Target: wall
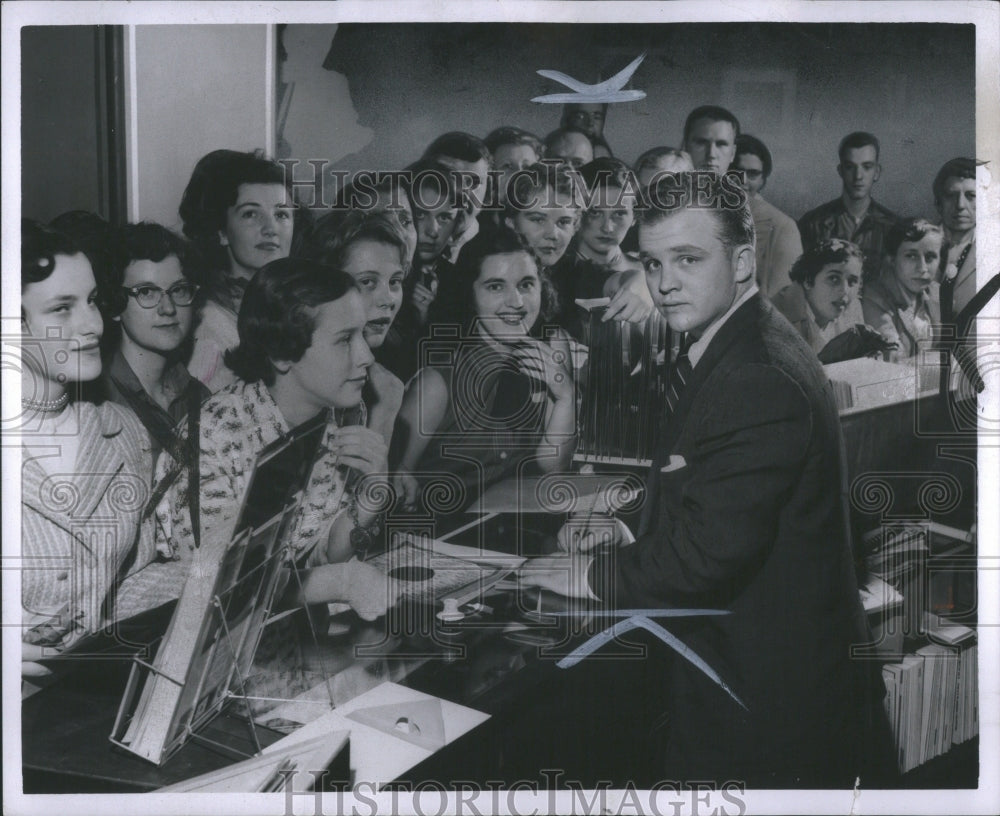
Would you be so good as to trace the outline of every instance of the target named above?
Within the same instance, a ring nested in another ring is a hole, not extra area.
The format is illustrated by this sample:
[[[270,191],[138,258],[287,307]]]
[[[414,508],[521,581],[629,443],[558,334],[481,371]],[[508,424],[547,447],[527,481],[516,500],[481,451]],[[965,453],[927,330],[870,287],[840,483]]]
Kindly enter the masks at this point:
[[[843,24],[520,25],[342,24],[336,31],[323,69],[316,37],[289,25],[284,38],[291,57],[306,38],[311,56],[294,65],[297,76],[312,62],[321,92],[293,98],[289,120],[302,123],[285,131],[292,157],[330,160],[336,169],[397,168],[417,158],[434,136],[449,130],[465,130],[481,136],[500,124],[514,124],[543,135],[558,125],[559,107],[529,102],[532,96],[559,91],[561,86],[534,73],[539,68],[557,69],[590,83],[615,72],[644,50],[649,52],[629,86],[648,91],[645,100],[611,107],[605,134],[617,155],[630,162],[648,146],[680,143],[685,115],[698,104],[721,104],[737,114],[745,130],[766,141],[775,157],[775,169],[765,195],[794,217],[839,194],[836,148],[841,137],[852,130],[871,130],[881,138],[883,175],[875,190],[876,199],[903,215],[933,215],[930,181],[946,158],[973,154],[975,138],[974,30],[972,26]]]
[[[273,40],[266,25],[221,25],[171,26],[143,25],[134,27],[134,72],[130,71],[129,114],[135,122],[127,150],[130,173],[130,219],[154,220],[173,228],[179,228],[178,205],[194,164],[203,154],[218,148],[273,151],[273,101]]]
[[[82,26],[24,27],[21,32],[22,102],[22,212],[24,216],[47,221],[68,210],[83,209],[101,212],[104,216],[99,170],[102,164],[98,154],[97,28]]]

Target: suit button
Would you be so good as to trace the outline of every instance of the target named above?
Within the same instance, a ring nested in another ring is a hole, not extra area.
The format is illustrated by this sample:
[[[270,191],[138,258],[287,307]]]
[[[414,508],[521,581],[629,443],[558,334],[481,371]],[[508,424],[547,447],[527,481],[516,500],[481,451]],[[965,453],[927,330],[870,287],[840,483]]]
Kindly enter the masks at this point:
[[[64,581],[68,579],[68,572],[63,571],[65,572],[61,572],[56,575],[56,579],[60,581]]]
[[[507,454],[504,450],[500,453],[500,457],[502,460],[507,458]]]

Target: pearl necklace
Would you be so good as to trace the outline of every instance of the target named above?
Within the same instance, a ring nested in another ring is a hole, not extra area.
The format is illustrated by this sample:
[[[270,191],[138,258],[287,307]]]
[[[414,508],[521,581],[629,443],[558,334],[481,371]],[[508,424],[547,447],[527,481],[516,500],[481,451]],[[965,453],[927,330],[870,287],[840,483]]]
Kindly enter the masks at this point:
[[[53,400],[36,400],[22,397],[21,401],[22,409],[30,411],[34,411],[42,413],[57,413],[62,411],[69,402],[69,393],[63,393],[61,396]]]

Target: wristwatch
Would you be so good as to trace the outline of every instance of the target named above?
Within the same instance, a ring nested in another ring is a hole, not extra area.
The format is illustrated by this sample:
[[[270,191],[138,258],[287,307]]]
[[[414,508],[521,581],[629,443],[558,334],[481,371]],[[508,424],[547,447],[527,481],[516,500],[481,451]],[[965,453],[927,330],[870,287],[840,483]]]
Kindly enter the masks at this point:
[[[352,498],[348,506],[348,514],[353,524],[350,534],[350,544],[359,560],[364,561],[369,550],[376,544],[382,533],[384,525],[382,513],[377,513],[367,525],[362,525],[359,520],[356,498]]]

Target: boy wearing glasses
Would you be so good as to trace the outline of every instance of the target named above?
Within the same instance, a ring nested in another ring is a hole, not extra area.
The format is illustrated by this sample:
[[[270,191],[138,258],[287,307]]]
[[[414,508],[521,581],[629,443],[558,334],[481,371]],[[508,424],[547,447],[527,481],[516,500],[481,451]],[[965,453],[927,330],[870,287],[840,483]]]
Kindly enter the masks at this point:
[[[756,278],[762,293],[771,298],[791,283],[789,274],[793,264],[803,252],[802,242],[796,222],[759,195],[772,171],[772,159],[769,151],[762,141],[748,134],[742,134],[736,138],[736,157],[731,169],[743,172],[745,179],[744,186],[749,196],[749,206],[754,221],[756,240]]]
[[[118,338],[103,377],[107,397],[135,413],[150,435],[154,457],[165,449],[175,453],[175,427],[210,394],[207,387],[191,376],[183,364],[190,346],[198,288],[192,251],[188,243],[162,226],[149,222],[123,226],[114,236],[105,299],[109,319],[106,324],[108,332],[117,332]]]

